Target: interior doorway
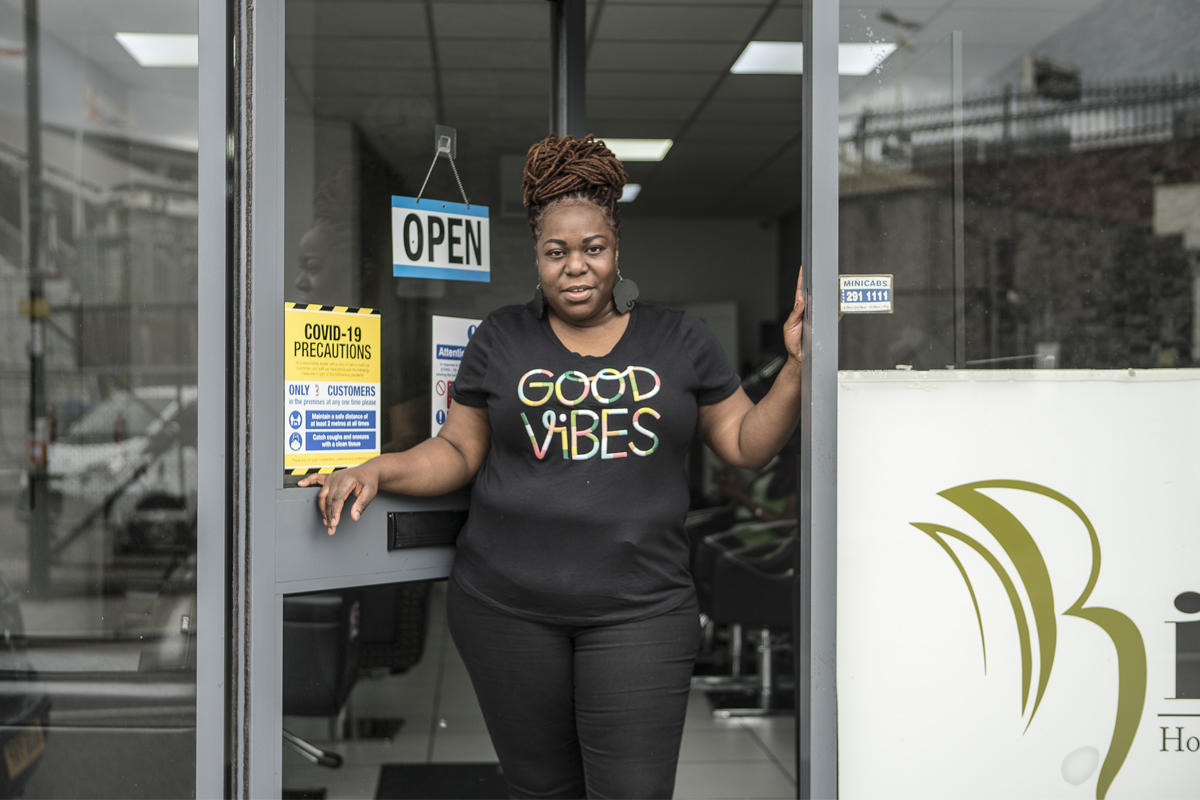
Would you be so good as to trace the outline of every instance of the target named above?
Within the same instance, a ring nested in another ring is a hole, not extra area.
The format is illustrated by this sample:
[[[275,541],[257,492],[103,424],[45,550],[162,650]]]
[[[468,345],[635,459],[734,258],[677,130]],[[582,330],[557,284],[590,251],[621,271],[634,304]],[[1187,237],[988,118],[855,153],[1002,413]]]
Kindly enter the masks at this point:
[[[432,370],[432,316],[480,320],[498,306],[529,301],[537,281],[519,183],[526,150],[547,132],[547,116],[608,141],[631,177],[622,205],[622,270],[642,288],[639,302],[688,309],[711,327],[752,398],[765,394],[784,354],[780,326],[793,301],[800,256],[801,76],[737,65],[755,41],[801,41],[801,7],[799,2],[590,2],[563,39],[551,22],[557,3],[533,0],[360,3],[290,0],[283,4],[286,31],[282,295],[283,302],[379,310],[382,352],[380,448],[406,450],[429,436],[439,397]],[[282,626],[283,720],[286,731],[342,762],[336,770],[284,746],[280,768],[285,796],[368,797],[487,796],[496,786],[495,755],[462,663],[445,628],[444,581],[339,588],[336,603],[312,602],[285,592],[275,621]],[[705,651],[697,667],[676,786],[677,798],[796,796],[795,719],[790,704],[790,591],[781,624],[707,616]],[[775,556],[780,577],[787,578],[796,502],[795,450],[756,474],[730,470],[702,446],[690,458],[691,532],[698,555],[717,546]],[[487,283],[393,276],[388,197],[422,192],[426,198],[488,206],[490,216],[492,271]],[[313,634],[357,624],[354,666],[338,661],[332,704],[293,705],[288,701],[289,625]],[[439,161],[429,174],[437,124],[456,129],[456,174]],[[713,715],[720,704],[748,710],[746,716]],[[279,480],[284,496],[300,478],[292,470]],[[774,675],[763,693],[764,663]],[[564,47],[564,70],[552,68]]]

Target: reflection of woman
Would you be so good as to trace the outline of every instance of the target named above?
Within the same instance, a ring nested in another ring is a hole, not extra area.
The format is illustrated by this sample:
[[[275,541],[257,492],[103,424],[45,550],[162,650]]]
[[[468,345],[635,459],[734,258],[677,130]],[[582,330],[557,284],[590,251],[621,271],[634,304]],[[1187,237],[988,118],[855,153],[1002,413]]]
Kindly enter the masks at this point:
[[[403,182],[381,158],[373,154],[366,143],[359,142],[360,157],[341,165],[318,185],[313,200],[314,220],[299,241],[297,253],[299,270],[288,298],[299,302],[333,306],[382,308],[383,360],[382,364],[383,452],[406,449],[428,437],[429,401],[427,341],[398,328],[404,324],[423,331],[429,321],[421,303],[410,301],[407,305],[382,290],[381,281],[391,261],[391,195],[403,193]]]
[[[784,327],[789,359],[771,391],[757,406],[745,396],[716,339],[698,320],[682,312],[624,303],[632,286],[617,270],[620,221],[616,202],[626,177],[620,164],[599,141],[552,136],[531,148],[524,184],[539,281],[533,303],[496,310],[479,327],[462,361],[447,422],[439,435],[406,452],[385,455],[331,476],[309,476],[301,485],[324,484],[317,504],[331,535],[336,530],[344,501],[355,494],[350,518],[357,519],[379,489],[411,495],[442,495],[475,479],[469,522],[460,537],[447,600],[452,635],[467,665],[511,791],[516,797],[670,797],[699,630],[683,520],[689,501],[683,463],[697,434],[731,465],[761,467],[789,437],[799,418],[801,295]]]
[[[361,183],[369,183],[373,173],[383,171],[371,162],[360,160],[343,164],[317,187],[313,201],[314,220],[300,240],[298,246],[299,272],[293,284],[299,302],[326,305],[369,306],[374,295],[374,286],[379,270],[377,248],[360,233],[379,227],[357,219],[359,187]]]

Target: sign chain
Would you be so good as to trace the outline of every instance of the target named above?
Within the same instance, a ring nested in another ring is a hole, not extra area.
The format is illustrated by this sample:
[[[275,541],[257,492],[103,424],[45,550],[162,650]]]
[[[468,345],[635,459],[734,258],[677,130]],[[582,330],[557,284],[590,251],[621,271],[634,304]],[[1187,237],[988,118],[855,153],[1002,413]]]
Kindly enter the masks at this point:
[[[463,198],[465,205],[469,208],[470,204],[457,170],[453,156],[448,156],[455,178]]]
[[[467,209],[471,207],[457,169],[454,158],[450,151],[448,140],[446,146],[440,146],[435,155],[415,200],[419,203],[426,187],[429,179],[440,155],[446,155],[451,164],[455,179]]]
[[[419,202],[426,187],[428,181],[437,162],[438,156],[436,152],[434,158],[431,163],[430,167],[419,191],[416,198],[417,202]]]

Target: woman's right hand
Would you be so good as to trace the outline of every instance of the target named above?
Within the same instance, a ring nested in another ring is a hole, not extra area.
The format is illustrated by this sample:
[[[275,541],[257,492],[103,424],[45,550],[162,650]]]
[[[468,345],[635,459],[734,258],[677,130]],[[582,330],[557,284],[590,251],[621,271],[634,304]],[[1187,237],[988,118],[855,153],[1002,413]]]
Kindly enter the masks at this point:
[[[317,509],[329,535],[335,535],[345,501],[352,495],[356,498],[350,510],[350,518],[356,522],[378,492],[379,474],[373,459],[359,466],[337,471],[327,475],[315,474],[307,476],[298,483],[299,487],[318,485],[322,487],[317,499]]]

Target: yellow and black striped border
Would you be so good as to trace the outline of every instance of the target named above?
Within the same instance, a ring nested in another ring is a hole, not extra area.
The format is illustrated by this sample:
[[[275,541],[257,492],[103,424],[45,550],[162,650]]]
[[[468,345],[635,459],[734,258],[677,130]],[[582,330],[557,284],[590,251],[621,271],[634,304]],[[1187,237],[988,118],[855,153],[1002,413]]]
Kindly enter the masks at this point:
[[[370,308],[297,303],[293,302],[285,302],[285,309],[353,314],[362,315],[381,315],[380,310]],[[296,476],[305,476],[311,474],[330,474],[337,469],[346,468],[342,467],[325,466],[327,467],[301,467],[283,471],[285,475]]]
[[[346,468],[344,467],[337,467],[327,466],[325,467],[300,467],[289,470],[285,468],[284,475],[297,476],[305,476],[311,474],[330,474],[336,470]]]
[[[363,308],[343,306],[335,306],[315,304],[306,304],[291,302],[285,302],[285,309],[292,309],[306,311],[314,311],[355,314],[362,315],[381,315],[380,309]]]

